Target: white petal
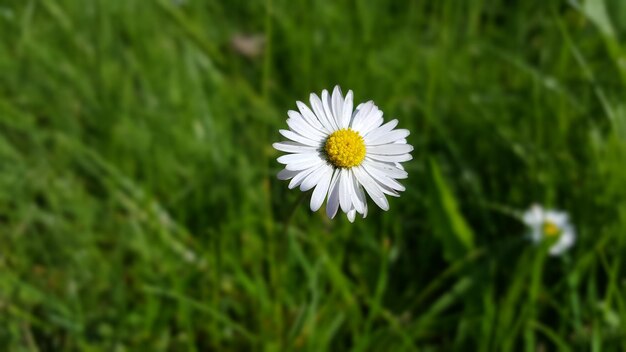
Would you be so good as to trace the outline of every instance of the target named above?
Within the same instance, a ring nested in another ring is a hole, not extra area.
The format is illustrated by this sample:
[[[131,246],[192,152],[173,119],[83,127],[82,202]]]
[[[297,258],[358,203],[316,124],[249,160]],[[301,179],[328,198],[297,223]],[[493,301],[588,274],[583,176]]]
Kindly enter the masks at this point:
[[[290,163],[285,166],[285,169],[292,171],[304,170],[307,169],[312,168],[316,168],[323,164],[327,163],[326,162],[325,160],[320,159],[317,161],[308,161]]]
[[[575,233],[574,228],[568,225],[567,227],[563,228],[559,240],[550,248],[549,253],[552,255],[560,255],[571,247],[572,247],[575,242]]]
[[[339,128],[343,128],[341,122],[343,110],[343,105],[344,101],[340,87],[337,85],[334,89],[331,98],[331,106],[333,114],[336,120],[337,124]]]
[[[305,104],[303,102],[297,101],[296,104],[301,114],[306,121],[313,126],[319,129],[328,133],[330,131],[325,128],[323,123],[320,117],[318,116]]]
[[[564,246],[558,245],[558,243],[554,245],[549,249],[549,254],[553,256],[558,256],[562,254],[566,249]]]
[[[402,169],[397,168],[394,163],[385,163],[376,161],[366,157],[366,162],[372,167],[377,169],[384,173],[388,176],[395,179],[404,179],[408,177],[408,173]]]
[[[305,169],[292,178],[288,186],[289,189],[292,189],[300,185],[304,179],[314,171],[322,166],[322,164],[318,165],[316,165],[316,166]]]
[[[540,225],[544,222],[544,212],[542,207],[536,204],[534,204],[531,208],[526,211],[523,216],[523,221],[527,226]]]
[[[278,162],[283,164],[300,163],[308,162],[313,163],[322,159],[319,152],[315,151],[310,153],[301,153],[287,154],[277,158]]]
[[[307,146],[296,142],[288,141],[273,143],[272,146],[276,149],[280,151],[291,153],[302,153],[313,152],[317,149],[315,147]]]
[[[576,237],[576,233],[574,228],[570,224],[563,229],[563,232],[561,236],[562,238],[561,240],[563,243],[567,248],[571,247],[575,243]]]
[[[303,191],[308,191],[319,183],[325,172],[326,172],[328,168],[332,168],[331,166],[327,164],[323,164],[323,166],[315,170],[304,179],[300,186],[300,190]]]
[[[551,222],[554,223],[557,227],[562,229],[567,226],[568,226],[569,222],[569,218],[567,213],[559,211],[552,210],[548,210],[544,213],[545,219],[543,219]]]
[[[310,207],[313,212],[317,211],[321,206],[327,194],[332,177],[333,173],[333,168],[329,166],[325,171],[320,181],[315,188],[312,195],[310,203]]]
[[[389,187],[384,184],[377,182],[377,184],[380,189],[384,194],[395,197],[400,197],[400,194],[396,191]]]
[[[288,130],[279,130],[279,133],[289,140],[303,144],[309,146],[316,147],[320,147],[322,143],[322,139],[318,139],[314,140],[300,135],[292,131]]]
[[[367,145],[378,145],[392,143],[400,139],[406,138],[410,133],[407,129],[398,129],[384,134],[374,139],[364,138]]]
[[[388,162],[404,162],[408,161],[412,159],[412,157],[410,154],[392,155],[387,155],[369,154],[368,157],[379,161]]]
[[[347,213],[347,217],[350,222],[353,223],[355,219],[356,211],[356,209],[352,209]]]
[[[375,182],[378,187],[381,191],[384,194],[395,197],[400,197],[400,194],[396,190],[384,183],[378,180],[372,176],[370,175]]]
[[[383,122],[383,113],[376,105],[372,110],[369,115],[364,122],[359,132],[360,132],[362,136],[366,135],[371,131],[379,127]]]
[[[329,121],[329,122],[333,128],[332,130],[335,131],[339,129],[337,123],[336,118],[333,114],[331,108],[331,99],[329,94],[327,90],[323,90],[322,92],[321,99],[323,108],[326,115]]]
[[[397,125],[399,120],[395,119],[394,119],[375,129],[367,133],[367,137],[370,141],[371,140],[375,139],[389,132],[394,129]]]
[[[288,180],[294,177],[302,171],[294,171],[283,169],[277,174],[277,178],[280,180]]]
[[[318,134],[324,136],[328,134],[319,123],[316,118],[315,120],[318,124],[314,124],[306,119],[299,113],[290,109],[288,112],[289,119],[287,121],[289,125],[289,120],[291,120],[299,125],[305,125],[299,129],[304,129],[304,128],[313,130],[315,134]],[[289,127],[296,132],[302,135],[307,136],[296,129]]]
[[[331,219],[335,217],[339,207],[339,176],[341,169],[335,169],[333,175],[329,188],[326,209],[327,216]]]
[[[290,129],[295,132],[307,138],[316,140],[320,140],[326,138],[326,134],[322,133],[311,126],[302,119],[297,119],[289,118],[286,122]]]
[[[405,187],[398,182],[391,178],[387,177],[384,173],[380,171],[375,168],[370,167],[366,162],[362,166],[370,175],[374,179],[379,183],[384,185],[394,190],[401,191],[405,191]]]
[[[371,146],[367,146],[366,150],[368,154],[370,153],[374,154],[385,155],[395,155],[408,153],[413,151],[413,147],[408,144],[385,144],[383,145]]]
[[[357,179],[352,170],[350,170],[350,178],[352,182],[352,189],[353,191],[351,195],[351,199],[354,206],[357,212],[363,214],[365,210],[366,204],[366,200],[365,195]]]
[[[368,102],[360,104],[355,111],[350,126],[353,130],[360,131],[361,127],[364,122],[366,117],[367,117],[374,107],[373,101],[368,101]]]
[[[353,94],[352,90],[349,90],[345,98],[343,106],[343,110],[341,114],[340,125],[341,128],[348,128],[350,124],[351,116],[352,118],[353,100]]]
[[[353,168],[354,173],[358,180],[360,184],[364,187],[366,191],[372,199],[381,209],[385,210],[389,210],[389,205],[382,191],[375,181],[363,170],[361,166],[358,166]]]
[[[336,130],[331,122],[332,116],[326,116],[324,109],[323,104],[319,97],[316,94],[312,93],[310,95],[310,102],[314,112],[318,119],[329,133],[331,133]]]
[[[350,210],[352,206],[351,201],[351,188],[352,182],[349,177],[348,170],[342,168],[340,175],[340,185],[339,192],[340,190],[339,196],[341,209],[346,213]]]

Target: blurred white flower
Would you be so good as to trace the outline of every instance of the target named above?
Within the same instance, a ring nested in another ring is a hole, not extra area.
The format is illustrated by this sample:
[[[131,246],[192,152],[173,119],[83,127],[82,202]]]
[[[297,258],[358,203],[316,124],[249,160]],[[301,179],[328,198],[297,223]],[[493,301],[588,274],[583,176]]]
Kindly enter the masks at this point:
[[[311,108],[301,102],[297,102],[299,112],[289,110],[287,123],[290,130],[280,130],[281,135],[290,140],[272,144],[275,149],[288,153],[278,158],[278,162],[285,164],[285,169],[279,172],[278,178],[282,180],[292,179],[289,185],[290,189],[300,186],[301,191],[307,191],[315,187],[310,202],[311,211],[317,211],[327,197],[326,212],[329,218],[334,218],[339,208],[347,214],[349,220],[353,222],[357,212],[365,217],[368,213],[365,191],[382,210],[389,210],[389,205],[385,195],[396,196],[406,188],[395,180],[407,178],[408,174],[399,163],[413,159],[409,153],[414,149],[405,141],[410,132],[405,129],[394,129],[399,122],[394,119],[383,125],[383,112],[371,101],[360,104],[353,110],[353,92],[349,91],[344,98],[339,87],[335,86],[332,97],[327,90],[322,90],[321,98],[313,92],[310,96]]]
[[[549,250],[550,255],[556,256],[560,255],[575,244],[576,236],[574,226],[570,223],[568,214],[566,212],[550,209],[545,209],[541,206],[535,204],[523,214],[523,221],[530,229],[530,237],[533,242],[538,243],[544,240],[553,239],[554,243]]]

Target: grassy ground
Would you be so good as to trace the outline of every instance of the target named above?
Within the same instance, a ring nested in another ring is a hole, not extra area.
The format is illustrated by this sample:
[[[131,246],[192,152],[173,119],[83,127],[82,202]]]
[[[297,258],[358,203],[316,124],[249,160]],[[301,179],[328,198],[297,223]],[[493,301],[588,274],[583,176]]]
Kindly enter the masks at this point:
[[[545,350],[626,351],[626,167],[626,65],[626,6],[617,0],[525,1],[332,1],[2,0],[0,10],[0,346],[9,351],[83,350],[88,351],[262,351]],[[300,194],[274,178],[280,166],[271,145],[296,101],[337,84],[354,90],[357,101],[374,99],[388,118],[397,117],[415,147],[404,194],[385,213],[371,205],[370,215],[351,224],[342,216],[330,222],[322,212],[311,213],[305,203],[293,210]],[[578,230],[578,242],[565,257],[551,258],[527,241],[516,213],[535,202],[567,210]],[[265,51],[248,57],[230,43],[237,33],[263,35]]]

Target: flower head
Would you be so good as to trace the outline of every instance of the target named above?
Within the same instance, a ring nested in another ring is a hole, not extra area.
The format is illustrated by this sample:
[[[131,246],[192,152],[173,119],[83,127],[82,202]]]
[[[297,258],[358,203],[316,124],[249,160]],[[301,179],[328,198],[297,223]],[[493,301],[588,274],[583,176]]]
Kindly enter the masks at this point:
[[[287,122],[290,130],[279,130],[288,141],[273,143],[274,148],[287,154],[278,158],[278,162],[285,164],[285,169],[279,172],[278,179],[290,180],[289,188],[300,186],[301,191],[307,191],[314,188],[310,203],[311,210],[316,212],[327,198],[326,214],[333,219],[339,208],[346,213],[350,222],[354,221],[356,213],[367,216],[367,203],[365,192],[382,210],[389,210],[389,205],[385,195],[396,196],[405,189],[396,179],[405,179],[408,175],[400,163],[413,159],[409,153],[414,149],[405,141],[410,132],[405,129],[395,129],[398,123],[395,119],[383,124],[383,112],[371,101],[360,104],[353,111],[353,94],[350,90],[344,98],[340,89],[337,85],[331,94],[326,90],[322,91],[321,97],[313,93],[309,96],[311,108],[302,102],[297,102],[298,111],[289,111]]]
[[[545,209],[539,205],[534,205],[523,214],[523,221],[530,229],[530,237],[533,242],[538,243],[544,240],[551,240],[555,242],[549,249],[550,254],[556,256],[561,254],[571,247],[572,247],[575,241],[576,237],[575,229],[569,220],[569,216],[566,212],[549,209]]]

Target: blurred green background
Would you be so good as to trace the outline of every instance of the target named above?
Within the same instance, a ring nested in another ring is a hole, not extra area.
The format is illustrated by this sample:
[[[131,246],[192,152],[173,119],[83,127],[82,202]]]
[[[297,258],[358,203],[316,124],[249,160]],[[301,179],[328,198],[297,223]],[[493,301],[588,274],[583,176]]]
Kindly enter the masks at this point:
[[[619,0],[523,1],[487,0],[458,1],[120,0],[1,0],[0,5],[0,346],[6,351],[344,351],[509,351],[611,351],[626,350],[626,99],[626,3]],[[293,208],[301,194],[274,177],[280,169],[271,143],[282,139],[278,132],[296,101],[336,84],[355,91],[355,101],[374,100],[386,115],[412,131],[409,141],[415,147],[403,196],[390,199],[391,209],[385,213],[370,202],[370,216],[350,224],[342,213],[333,221],[308,209],[308,194],[299,208]],[[568,211],[580,237],[564,257],[548,257],[544,248],[531,245],[517,215],[534,202]]]

